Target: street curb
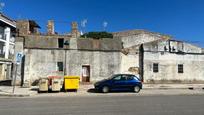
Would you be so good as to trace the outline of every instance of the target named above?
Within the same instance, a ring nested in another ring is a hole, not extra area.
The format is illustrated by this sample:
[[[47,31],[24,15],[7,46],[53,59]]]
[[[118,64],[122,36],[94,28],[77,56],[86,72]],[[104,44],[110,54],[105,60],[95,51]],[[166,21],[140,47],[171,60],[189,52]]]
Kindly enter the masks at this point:
[[[0,94],[0,97],[26,97],[30,96],[30,94]]]
[[[192,90],[199,89],[203,89],[204,91],[204,87],[180,87],[182,88],[178,87],[155,87],[157,88],[149,87],[147,87],[142,89],[146,89],[150,90],[159,89],[167,89],[165,90],[172,89],[185,89]]]

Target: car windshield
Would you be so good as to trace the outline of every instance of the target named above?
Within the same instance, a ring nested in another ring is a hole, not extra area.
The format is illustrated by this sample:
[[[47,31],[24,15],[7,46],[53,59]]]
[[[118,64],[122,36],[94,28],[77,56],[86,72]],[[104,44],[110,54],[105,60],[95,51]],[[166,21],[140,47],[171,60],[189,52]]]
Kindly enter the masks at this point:
[[[134,75],[134,79],[139,80],[137,81],[141,81],[139,77],[135,76]]]

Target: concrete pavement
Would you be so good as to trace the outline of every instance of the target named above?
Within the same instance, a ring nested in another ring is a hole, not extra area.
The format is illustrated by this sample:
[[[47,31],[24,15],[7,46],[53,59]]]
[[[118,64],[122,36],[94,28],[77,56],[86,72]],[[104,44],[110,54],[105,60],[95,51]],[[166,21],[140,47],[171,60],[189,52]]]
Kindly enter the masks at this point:
[[[104,95],[102,96],[93,96],[79,97],[75,96],[69,97],[53,97],[27,98],[0,98],[0,111],[1,115],[193,115],[204,115],[204,103],[203,96],[195,95],[185,96],[187,95],[181,96],[177,95],[165,96],[161,95],[157,96],[141,96],[129,95],[117,96],[119,95],[111,96]]]
[[[18,86],[16,86],[14,94],[12,93],[13,89],[13,87],[11,86],[0,86],[0,96],[11,96],[16,97],[35,96],[73,96],[92,95],[105,95],[103,94],[94,92],[94,89],[93,84],[81,84],[80,87],[77,92],[69,92],[51,93],[46,93],[38,94],[37,89],[38,91],[38,87],[37,86],[33,86],[30,88],[22,88]],[[184,94],[188,94],[192,95],[195,94],[199,94],[203,95],[204,93],[204,84],[143,84],[143,90],[137,95],[152,95],[156,94],[165,95],[173,95]],[[123,93],[125,92],[119,94],[121,95],[125,94],[123,95],[131,94],[136,95],[133,93]],[[120,93],[109,93],[112,95],[117,95]]]
[[[27,96],[36,95],[37,93],[37,91],[33,90],[31,89],[33,88],[23,88],[19,86],[16,86],[13,94],[13,86],[0,86],[0,96],[4,96],[15,97],[23,97]]]

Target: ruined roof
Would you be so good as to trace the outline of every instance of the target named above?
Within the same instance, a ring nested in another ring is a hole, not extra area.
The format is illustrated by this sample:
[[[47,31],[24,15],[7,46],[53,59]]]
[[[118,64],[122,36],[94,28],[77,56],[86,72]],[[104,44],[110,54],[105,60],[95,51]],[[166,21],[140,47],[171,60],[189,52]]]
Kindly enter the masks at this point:
[[[157,43],[163,41],[167,41],[171,39],[166,39],[160,38],[162,39],[158,39],[156,40],[143,43],[135,45],[130,47],[124,48],[121,50],[123,54],[127,55],[128,53],[133,52],[139,52],[139,47],[143,44],[143,45],[147,45]]]
[[[34,27],[41,28],[34,20],[29,20],[29,24]]]
[[[147,31],[145,30],[126,30],[128,31],[114,32],[112,33],[114,37],[125,37],[134,35],[145,34],[149,34],[154,35],[159,37],[170,38],[171,38],[171,36],[159,33]]]
[[[96,39],[86,38],[82,38],[77,40],[77,44],[78,50],[90,50],[95,51],[93,50],[100,51],[120,51],[122,49],[122,45],[120,40],[118,39],[110,39],[110,38]]]

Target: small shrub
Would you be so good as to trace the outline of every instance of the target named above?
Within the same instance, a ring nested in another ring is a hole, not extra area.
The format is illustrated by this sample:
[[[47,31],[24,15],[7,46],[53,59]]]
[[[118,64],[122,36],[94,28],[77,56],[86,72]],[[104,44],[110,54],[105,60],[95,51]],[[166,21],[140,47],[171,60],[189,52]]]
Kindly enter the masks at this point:
[[[89,32],[82,35],[81,37],[86,38],[92,38],[96,39],[105,38],[113,38],[113,34],[111,33],[109,33],[104,31],[102,32]]]

